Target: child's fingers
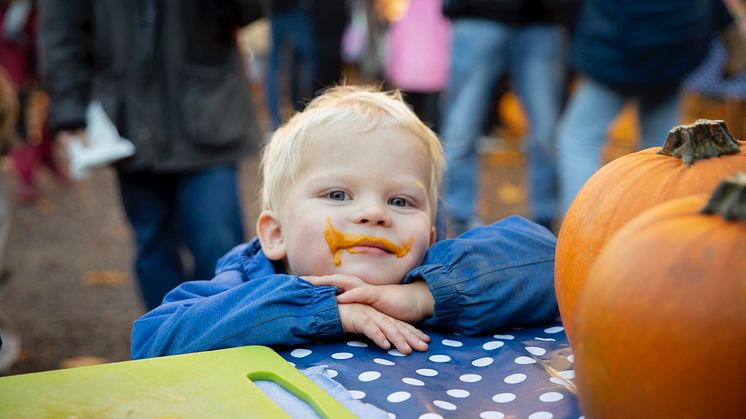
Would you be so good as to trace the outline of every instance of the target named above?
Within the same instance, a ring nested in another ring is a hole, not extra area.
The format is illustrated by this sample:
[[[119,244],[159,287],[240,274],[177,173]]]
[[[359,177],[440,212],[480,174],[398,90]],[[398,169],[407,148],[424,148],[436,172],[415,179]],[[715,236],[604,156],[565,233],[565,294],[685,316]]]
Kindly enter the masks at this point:
[[[375,291],[372,287],[359,287],[347,290],[337,296],[337,302],[340,304],[355,303],[359,303],[371,305],[375,303],[377,299]]]
[[[314,276],[301,277],[315,286],[333,286],[344,292],[359,286],[361,281],[356,278],[344,275],[334,274],[336,275]]]
[[[387,350],[391,347],[391,343],[377,322],[370,317],[367,317],[361,321],[360,329],[363,334],[372,340],[375,344],[383,349]]]
[[[413,342],[412,335],[406,328],[402,327],[402,322],[392,319],[386,316],[379,319],[379,326],[391,344],[395,346],[397,350],[403,354],[408,354],[412,352],[412,348],[409,343],[410,339]]]

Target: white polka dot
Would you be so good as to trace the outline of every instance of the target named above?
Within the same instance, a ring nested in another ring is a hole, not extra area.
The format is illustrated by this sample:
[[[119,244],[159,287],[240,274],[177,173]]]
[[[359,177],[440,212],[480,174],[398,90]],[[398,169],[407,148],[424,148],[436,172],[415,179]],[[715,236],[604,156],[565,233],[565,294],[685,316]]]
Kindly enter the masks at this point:
[[[331,369],[326,369],[325,372],[327,376],[331,378],[335,378],[338,374],[339,373],[335,370]]]
[[[556,340],[557,339],[551,338],[545,338],[537,337],[534,339],[541,341],[555,342]]]
[[[544,330],[545,333],[551,334],[558,333],[564,330],[564,328],[560,326],[553,326],[555,327],[550,327]]]
[[[354,390],[348,390],[348,392],[352,398],[358,400],[363,398],[366,397],[366,393],[362,392],[364,391]]]
[[[430,361],[438,363],[443,363],[448,362],[451,360],[450,356],[446,355],[433,355],[429,357]]]
[[[446,410],[456,410],[457,406],[452,403],[446,401],[440,400],[434,400],[433,403],[436,406]]]
[[[482,380],[482,376],[477,374],[464,374],[459,377],[460,380],[464,382],[470,383],[477,382],[481,380]]]
[[[443,339],[445,340],[442,340],[442,344],[446,346],[455,347],[459,347],[463,346],[463,343],[459,341],[447,339]]]
[[[495,335],[492,336],[496,339],[511,340],[513,340],[515,337],[513,335],[507,334],[497,334]]]
[[[296,364],[293,362],[288,361],[288,365],[289,363],[292,367],[296,367]]]
[[[445,392],[450,396],[456,398],[465,398],[469,396],[470,392],[466,390],[462,389],[450,389]]]
[[[391,419],[396,419],[396,415],[394,413],[388,412],[387,416]]]
[[[419,416],[418,419],[443,419],[443,416],[440,415],[436,413],[428,412],[430,413],[426,413]]]
[[[368,344],[360,341],[348,341],[347,344],[348,346],[355,347],[368,347]]]
[[[550,419],[554,417],[552,413],[545,411],[538,411],[540,412],[535,412],[528,416],[528,419]]]
[[[560,400],[564,397],[561,393],[557,392],[546,392],[548,393],[544,393],[539,396],[539,400],[543,402],[555,402]]]
[[[433,369],[426,368],[422,368],[424,369],[417,369],[416,372],[417,374],[429,377],[437,376],[439,372]]]
[[[389,349],[391,350],[387,351],[388,354],[393,356],[402,357],[406,356],[407,355],[403,354],[396,349]]]
[[[530,357],[525,356],[521,356],[516,358],[514,361],[517,364],[524,365],[536,363],[536,360]]]
[[[574,354],[572,354],[568,356],[567,359],[569,362],[573,363],[575,362],[575,358]]]
[[[410,385],[419,386],[424,386],[425,384],[424,382],[418,379],[409,377],[406,377],[402,379],[403,382]]]
[[[494,361],[493,358],[489,357],[483,357],[472,361],[472,365],[473,365],[477,367],[483,367],[491,365]]]
[[[545,355],[546,351],[544,348],[529,346],[525,348],[528,352],[536,356],[540,356]]]
[[[507,403],[512,401],[516,399],[516,395],[512,393],[499,393],[492,397],[492,400],[498,403]]]
[[[563,378],[570,380],[575,378],[575,371],[571,369],[571,370],[560,371],[558,374]]]
[[[312,352],[311,350],[305,349],[294,349],[290,354],[292,357],[297,358],[302,358],[307,356],[311,354]]]
[[[497,411],[485,411],[480,413],[480,418],[483,419],[502,419],[506,416],[502,413]]]
[[[412,395],[408,392],[404,391],[399,391],[392,393],[387,396],[387,400],[392,403],[397,403],[402,402],[408,400],[411,396]]]
[[[381,373],[377,371],[366,371],[360,374],[359,373],[358,379],[363,382],[368,382],[373,381],[381,377]]]
[[[488,350],[493,350],[502,347],[505,343],[501,341],[491,341],[489,342],[488,342],[483,345],[483,349]]]
[[[353,354],[348,352],[339,352],[331,355],[331,358],[340,360],[349,359],[353,357]]]
[[[512,374],[508,376],[504,379],[504,382],[508,384],[516,384],[525,381],[527,377],[525,374],[519,373],[515,373],[517,374]]]
[[[381,358],[376,358],[372,361],[374,362],[381,365],[391,366],[395,365],[395,363],[389,360]]]

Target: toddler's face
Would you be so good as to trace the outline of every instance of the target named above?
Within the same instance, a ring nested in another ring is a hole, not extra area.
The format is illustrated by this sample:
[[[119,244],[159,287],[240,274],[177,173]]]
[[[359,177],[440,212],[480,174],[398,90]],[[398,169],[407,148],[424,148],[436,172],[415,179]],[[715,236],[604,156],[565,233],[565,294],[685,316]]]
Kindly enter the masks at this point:
[[[432,220],[433,205],[429,198],[430,165],[426,146],[412,134],[402,129],[384,129],[362,134],[333,134],[318,138],[303,150],[301,166],[294,183],[286,193],[285,210],[280,222],[289,273],[300,276],[313,275],[345,274],[358,277],[371,284],[394,284],[400,282],[408,271],[420,264],[427,249],[434,239]]]

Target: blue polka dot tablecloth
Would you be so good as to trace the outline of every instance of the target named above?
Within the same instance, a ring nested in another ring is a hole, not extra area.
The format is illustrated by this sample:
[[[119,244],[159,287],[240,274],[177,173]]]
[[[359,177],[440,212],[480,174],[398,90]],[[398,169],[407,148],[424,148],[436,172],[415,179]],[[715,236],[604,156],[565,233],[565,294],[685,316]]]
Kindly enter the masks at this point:
[[[405,356],[394,349],[385,352],[370,341],[354,340],[310,345],[279,351],[280,355],[300,369],[326,364],[326,373],[345,387],[353,397],[389,412],[396,418],[414,418],[425,419],[455,417],[462,418],[524,418],[537,419],[560,418],[577,418],[581,416],[575,394],[573,356],[561,324],[553,323],[539,327],[516,329],[478,337],[468,337],[426,331],[431,340],[427,353],[418,352]]]

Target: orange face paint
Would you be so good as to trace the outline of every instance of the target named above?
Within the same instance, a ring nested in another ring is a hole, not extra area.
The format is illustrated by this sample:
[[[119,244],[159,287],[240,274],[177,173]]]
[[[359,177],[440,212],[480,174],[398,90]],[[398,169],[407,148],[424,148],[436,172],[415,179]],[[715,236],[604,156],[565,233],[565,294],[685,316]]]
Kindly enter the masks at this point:
[[[356,234],[348,234],[339,231],[334,228],[329,217],[327,217],[327,228],[324,235],[333,257],[334,264],[337,266],[341,265],[340,251],[346,250],[350,253],[360,253],[352,249],[356,246],[363,245],[375,245],[380,247],[393,254],[398,258],[405,256],[409,251],[413,243],[414,239],[410,239],[404,244],[400,246],[385,239],[380,237],[371,236]]]

